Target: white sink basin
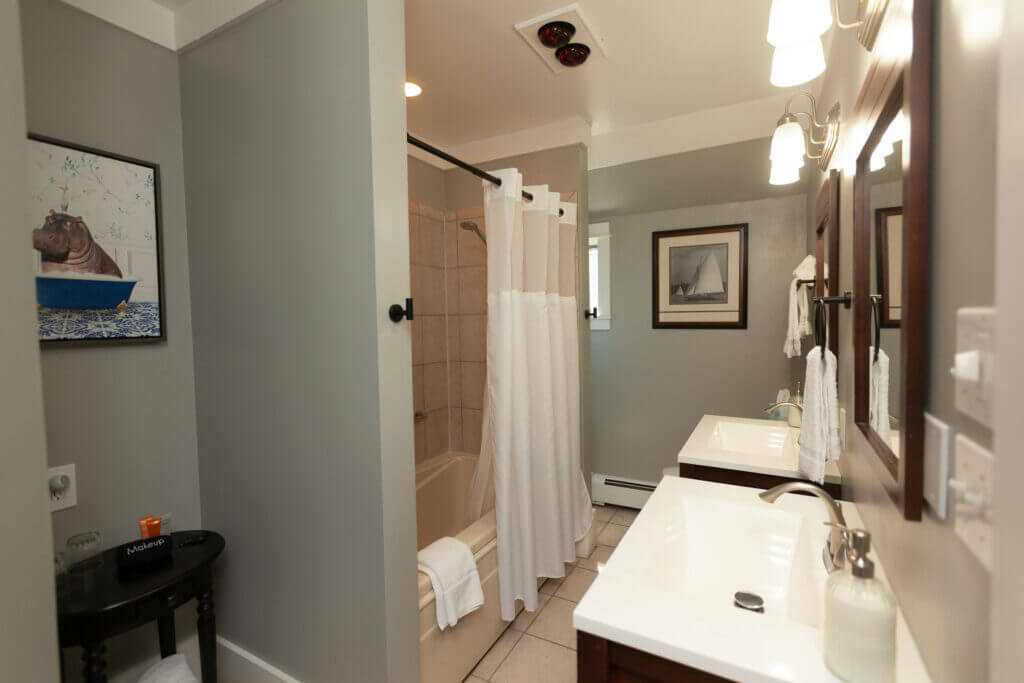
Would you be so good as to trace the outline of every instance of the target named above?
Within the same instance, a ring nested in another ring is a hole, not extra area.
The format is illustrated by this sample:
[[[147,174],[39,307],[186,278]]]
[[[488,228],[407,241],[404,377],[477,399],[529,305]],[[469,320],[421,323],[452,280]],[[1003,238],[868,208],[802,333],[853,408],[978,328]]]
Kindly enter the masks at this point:
[[[757,420],[739,421],[733,418],[717,418],[707,443],[708,448],[725,451],[755,455],[760,454],[770,457],[780,457],[793,448],[795,440],[792,429],[785,423],[768,420]]]
[[[755,489],[665,476],[574,612],[574,628],[727,678],[745,681],[835,681],[823,662],[821,639],[824,587],[827,576],[820,554],[827,534],[825,505],[818,498],[786,494],[773,505],[760,500]],[[900,681],[928,680],[901,616],[899,631]],[[755,593],[765,600],[763,614],[736,608],[733,600],[736,591]],[[853,505],[842,504],[849,525],[863,526]]]
[[[710,415],[704,415],[678,454],[678,462],[720,468],[738,470],[788,478],[801,476],[798,469],[799,429],[790,427],[786,422],[764,419],[755,419]],[[836,462],[826,464],[826,482],[839,483],[841,479]]]

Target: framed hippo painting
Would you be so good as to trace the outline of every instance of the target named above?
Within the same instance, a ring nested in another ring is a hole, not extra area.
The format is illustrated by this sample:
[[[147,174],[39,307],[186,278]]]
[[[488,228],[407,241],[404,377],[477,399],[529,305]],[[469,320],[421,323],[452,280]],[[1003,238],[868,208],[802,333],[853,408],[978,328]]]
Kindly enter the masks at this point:
[[[166,340],[162,272],[159,165],[35,135],[29,135],[27,161],[30,228],[35,270],[39,338],[43,345],[132,343]]]

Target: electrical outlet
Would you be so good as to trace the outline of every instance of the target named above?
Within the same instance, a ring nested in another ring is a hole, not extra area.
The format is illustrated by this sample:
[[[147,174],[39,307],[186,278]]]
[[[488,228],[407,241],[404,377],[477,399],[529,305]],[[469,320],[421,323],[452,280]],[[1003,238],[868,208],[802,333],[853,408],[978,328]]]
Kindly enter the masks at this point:
[[[49,468],[47,480],[47,490],[49,494],[51,512],[70,508],[77,505],[77,482],[74,464],[70,464]],[[62,477],[67,477],[66,486],[62,480]]]
[[[949,482],[955,518],[955,532],[987,569],[991,570],[992,549],[991,504],[992,496],[993,454],[963,435],[957,435],[955,439],[955,453],[954,476]]]

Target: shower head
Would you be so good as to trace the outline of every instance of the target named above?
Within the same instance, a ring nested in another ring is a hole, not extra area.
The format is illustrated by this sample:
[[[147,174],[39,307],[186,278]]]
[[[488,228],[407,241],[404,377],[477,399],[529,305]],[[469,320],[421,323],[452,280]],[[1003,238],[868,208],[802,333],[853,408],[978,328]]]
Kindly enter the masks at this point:
[[[473,221],[463,221],[459,224],[461,229],[473,232],[475,232],[480,239],[486,244],[487,243],[486,238],[480,229],[477,223]]]

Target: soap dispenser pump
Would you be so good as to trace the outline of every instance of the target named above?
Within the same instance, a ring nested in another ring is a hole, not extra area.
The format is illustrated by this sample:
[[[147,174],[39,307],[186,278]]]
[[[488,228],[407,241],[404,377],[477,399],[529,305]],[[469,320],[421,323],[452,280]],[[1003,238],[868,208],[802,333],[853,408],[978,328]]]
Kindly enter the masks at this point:
[[[848,570],[836,571],[829,575],[826,586],[824,624],[826,665],[837,676],[848,683],[890,683],[895,680],[897,603],[893,595],[883,582],[874,576],[874,562],[867,557],[870,547],[870,534],[864,529],[845,530],[848,541]]]

